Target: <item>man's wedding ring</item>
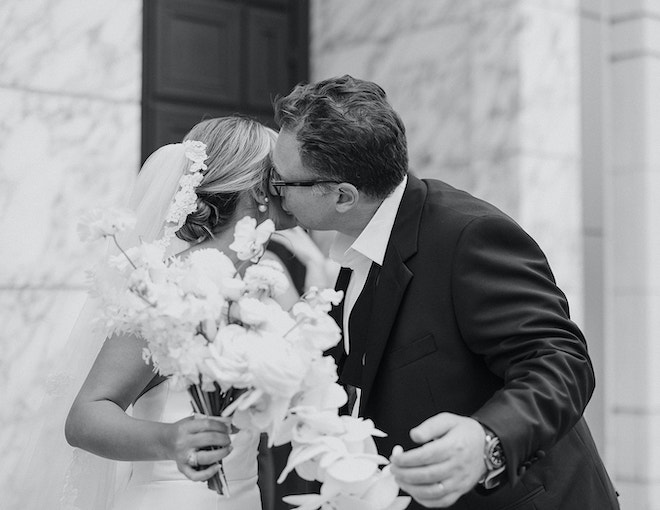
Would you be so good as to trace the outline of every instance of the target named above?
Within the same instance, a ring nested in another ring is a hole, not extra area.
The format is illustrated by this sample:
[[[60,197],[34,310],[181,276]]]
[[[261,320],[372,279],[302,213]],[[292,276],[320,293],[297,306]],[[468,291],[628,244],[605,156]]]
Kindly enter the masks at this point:
[[[191,450],[188,454],[186,460],[188,465],[189,465],[194,468],[198,467],[199,465],[197,455],[197,451],[195,450]]]

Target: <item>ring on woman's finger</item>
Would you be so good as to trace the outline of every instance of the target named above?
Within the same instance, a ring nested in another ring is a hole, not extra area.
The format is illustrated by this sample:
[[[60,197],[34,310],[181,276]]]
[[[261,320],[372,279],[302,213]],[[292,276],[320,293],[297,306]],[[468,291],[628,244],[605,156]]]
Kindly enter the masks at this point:
[[[186,460],[187,464],[194,468],[198,467],[199,465],[198,458],[198,454],[197,450],[192,449],[188,454],[186,458]]]
[[[442,482],[437,482],[435,485],[438,492],[443,492],[444,490],[444,486]]]

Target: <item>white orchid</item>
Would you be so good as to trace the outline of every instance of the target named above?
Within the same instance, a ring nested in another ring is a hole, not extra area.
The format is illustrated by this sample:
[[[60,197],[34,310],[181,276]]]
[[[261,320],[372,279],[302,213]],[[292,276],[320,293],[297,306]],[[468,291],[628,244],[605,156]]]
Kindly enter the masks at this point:
[[[315,310],[327,313],[331,310],[332,305],[338,305],[344,297],[344,292],[327,288],[325,289],[319,289],[313,285],[302,297],[302,302],[306,303]]]
[[[275,230],[275,226],[272,220],[268,219],[258,225],[256,219],[246,216],[237,222],[234,233],[234,242],[228,247],[237,253],[239,260],[257,262],[261,257],[265,250],[265,245]]]

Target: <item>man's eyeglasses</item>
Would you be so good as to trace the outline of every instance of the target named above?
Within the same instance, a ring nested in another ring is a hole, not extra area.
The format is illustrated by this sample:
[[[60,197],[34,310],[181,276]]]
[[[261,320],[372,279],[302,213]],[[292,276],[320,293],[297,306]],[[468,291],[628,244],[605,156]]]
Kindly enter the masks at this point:
[[[332,180],[314,180],[286,181],[279,179],[275,179],[274,176],[276,175],[275,170],[270,168],[269,183],[273,194],[280,197],[282,196],[282,188],[290,186],[291,187],[310,187],[319,184],[340,184],[342,181]]]

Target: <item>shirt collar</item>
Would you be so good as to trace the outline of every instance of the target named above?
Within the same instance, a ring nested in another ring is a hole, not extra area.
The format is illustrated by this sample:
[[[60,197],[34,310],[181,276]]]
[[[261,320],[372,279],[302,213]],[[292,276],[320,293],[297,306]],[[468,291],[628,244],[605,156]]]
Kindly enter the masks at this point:
[[[389,196],[384,199],[369,222],[356,239],[338,232],[335,237],[330,252],[330,257],[341,265],[347,267],[354,267],[356,259],[365,258],[382,266],[386,250],[394,223],[405,189],[408,178],[407,174],[402,181]]]

